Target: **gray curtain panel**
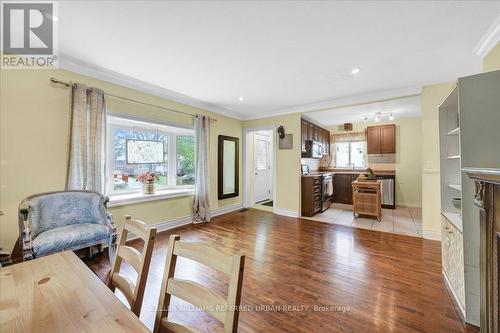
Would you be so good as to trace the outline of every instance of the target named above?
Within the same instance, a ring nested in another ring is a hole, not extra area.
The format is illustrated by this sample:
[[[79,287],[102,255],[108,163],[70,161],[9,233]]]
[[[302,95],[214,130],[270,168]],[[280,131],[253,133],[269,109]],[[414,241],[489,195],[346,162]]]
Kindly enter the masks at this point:
[[[106,109],[104,93],[101,89],[93,88],[89,88],[82,84],[74,83],[71,89],[70,118],[70,133],[69,148],[68,169],[66,185],[66,190],[87,190],[94,191],[105,194],[105,173],[106,123]]]
[[[193,219],[193,223],[210,222],[210,202],[209,198],[210,192],[210,177],[209,166],[210,144],[210,117],[199,114],[194,118],[195,140],[196,168],[195,189],[193,207],[194,212]]]

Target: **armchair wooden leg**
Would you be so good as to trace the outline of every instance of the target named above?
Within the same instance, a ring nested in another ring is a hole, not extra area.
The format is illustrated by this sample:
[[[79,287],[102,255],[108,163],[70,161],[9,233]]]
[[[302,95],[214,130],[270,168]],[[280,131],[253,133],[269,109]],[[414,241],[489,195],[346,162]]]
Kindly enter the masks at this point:
[[[109,261],[111,265],[112,267],[116,256],[116,246],[117,248],[116,241],[116,234],[110,237],[108,248]]]

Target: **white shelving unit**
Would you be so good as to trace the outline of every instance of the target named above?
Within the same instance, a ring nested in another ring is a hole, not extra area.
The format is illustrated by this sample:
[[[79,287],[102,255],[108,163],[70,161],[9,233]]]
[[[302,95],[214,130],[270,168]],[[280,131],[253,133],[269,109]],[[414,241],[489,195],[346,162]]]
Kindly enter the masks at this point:
[[[457,127],[456,128],[448,132],[447,135],[458,135],[460,131],[460,129],[461,128]]]
[[[444,279],[452,291],[452,295],[459,306],[464,318],[466,314],[465,307],[465,293],[464,282],[465,278],[464,263],[462,199],[462,182],[461,163],[462,165],[460,118],[458,85],[439,107],[440,170],[441,194],[441,218],[442,260]]]
[[[456,228],[462,231],[462,214],[461,207],[454,206],[454,201],[461,200],[461,171],[460,136],[459,114],[458,95],[458,90],[456,87],[451,94],[443,101],[439,108],[440,151],[441,157],[441,212]]]

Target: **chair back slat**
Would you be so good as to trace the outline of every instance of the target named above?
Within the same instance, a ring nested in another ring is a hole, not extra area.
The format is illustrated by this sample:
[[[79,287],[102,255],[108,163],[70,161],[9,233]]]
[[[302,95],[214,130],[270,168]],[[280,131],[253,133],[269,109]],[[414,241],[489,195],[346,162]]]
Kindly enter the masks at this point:
[[[180,256],[186,258],[196,261],[226,274],[230,274],[233,256],[219,249],[204,243],[196,242],[178,242],[174,248],[174,255]]]
[[[156,228],[152,228],[145,223],[137,220],[132,220],[130,216],[126,216],[122,231],[120,235],[116,257],[111,270],[108,281],[109,288],[113,291],[118,287],[126,297],[132,311],[139,317],[143,301],[145,286],[149,269],[153,247],[156,235]],[[131,265],[137,273],[137,277],[135,282],[130,281],[124,275],[120,274],[120,270],[122,259]],[[144,243],[142,253],[132,247],[125,245],[129,232],[130,232],[142,239]]]
[[[182,324],[174,320],[167,320],[167,318],[163,318],[161,322],[161,326],[165,328],[166,328],[167,332],[176,333],[201,333],[201,331],[200,331],[195,328],[188,326]]]
[[[169,320],[168,315],[168,308],[170,304],[171,296],[177,297],[205,311],[223,324],[225,333],[236,333],[238,324],[238,308],[240,304],[244,262],[244,256],[238,255],[231,255],[222,250],[207,244],[191,242],[181,242],[178,235],[170,235],[164,275],[160,294],[159,303],[154,329],[154,333],[159,333],[162,327],[168,331],[177,333],[196,332],[193,328],[186,326],[181,323]],[[226,274],[229,278],[228,294],[226,299],[208,288],[192,281],[183,280],[174,278],[175,269],[177,256],[188,258],[208,266]]]
[[[200,308],[222,322],[225,320],[225,313],[220,310],[225,308],[227,304],[226,300],[220,296],[214,293],[209,289],[195,282],[180,279],[170,278],[167,285],[167,293],[179,298],[180,298],[193,305]],[[216,309],[219,311],[214,311],[210,309]]]
[[[128,232],[130,232],[134,234],[140,238],[144,240],[148,238],[149,236],[149,226],[143,222],[141,221],[128,219],[127,222],[127,228]],[[126,218],[129,217],[128,215]]]
[[[133,267],[136,272],[140,272],[142,267],[142,254],[136,249],[132,247],[124,245],[121,245],[118,250],[118,255],[125,261]]]
[[[119,274],[120,273],[114,273],[111,277],[112,282],[114,286],[120,290],[126,298],[129,303],[129,304],[133,304],[134,300],[134,295],[135,285],[131,280],[124,276]]]

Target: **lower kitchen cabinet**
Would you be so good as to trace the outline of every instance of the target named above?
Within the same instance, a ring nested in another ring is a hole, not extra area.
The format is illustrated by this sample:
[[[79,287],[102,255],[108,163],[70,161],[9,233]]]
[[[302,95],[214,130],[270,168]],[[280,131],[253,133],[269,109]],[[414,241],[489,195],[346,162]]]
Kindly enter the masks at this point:
[[[302,176],[301,179],[302,185],[301,206],[302,216],[312,216],[322,210],[322,185],[323,177],[320,175],[316,176]]]
[[[453,296],[461,308],[463,313],[465,314],[465,298],[464,275],[463,236],[462,232],[453,225],[446,217],[442,215],[441,218],[442,250],[442,264],[444,276],[448,287],[452,289]]]
[[[352,182],[358,178],[358,174],[339,174],[334,174],[333,183],[333,202],[338,203],[349,204],[353,204],[352,193]]]

